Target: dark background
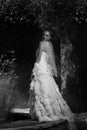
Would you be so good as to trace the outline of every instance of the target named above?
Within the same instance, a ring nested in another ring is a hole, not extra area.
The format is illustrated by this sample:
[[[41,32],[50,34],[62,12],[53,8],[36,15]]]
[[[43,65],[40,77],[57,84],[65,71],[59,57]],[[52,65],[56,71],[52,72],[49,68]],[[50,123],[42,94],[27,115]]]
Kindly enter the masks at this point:
[[[76,41],[72,43],[74,48],[73,47],[72,57],[74,58],[72,58],[75,64],[76,64],[77,72],[77,76],[73,78],[76,78],[77,82],[75,88],[73,84],[73,86],[75,90],[70,94],[72,95],[68,95],[67,98],[68,101],[72,108],[73,111],[75,109],[73,109],[74,107],[77,112],[84,112],[82,111],[86,112],[87,110],[87,84],[86,86],[87,82],[87,24],[85,23],[80,23],[82,24],[78,24],[77,27],[77,34],[75,40]],[[72,83],[74,84],[73,80]]]
[[[31,23],[4,23],[4,26],[1,28],[0,33],[0,54],[8,52],[8,50],[15,50],[15,54],[17,58],[16,63],[17,64],[16,68],[16,72],[19,77],[18,85],[19,87],[19,91],[23,94],[25,94],[25,97],[28,97],[28,95],[30,79],[31,72],[35,61],[36,56],[35,56],[40,40],[41,40],[42,32],[38,27],[36,24],[35,26],[33,22],[29,22]],[[87,41],[87,24],[82,23],[77,25],[77,35],[74,43],[72,43],[74,47],[73,54],[72,54],[74,58],[74,62],[77,62],[77,66],[79,66],[78,71],[77,69],[78,75],[78,81],[76,93],[74,90],[73,94],[74,96],[72,100],[72,95],[71,95],[68,102],[71,104],[71,107],[74,106],[74,109],[79,112],[82,111],[86,111],[87,109],[87,85],[86,87],[87,81]],[[53,44],[56,55],[60,54],[59,53],[59,46],[58,42],[60,41],[54,41]]]
[[[78,25],[77,31],[77,35],[75,45],[74,44],[76,53],[77,54],[76,57],[78,57],[79,69],[78,68],[79,72],[79,80],[80,78],[79,82],[79,86],[81,89],[81,93],[82,91],[83,95],[87,97],[87,86],[86,88],[87,80],[87,24],[81,23],[83,24]],[[86,97],[85,101],[87,99]]]

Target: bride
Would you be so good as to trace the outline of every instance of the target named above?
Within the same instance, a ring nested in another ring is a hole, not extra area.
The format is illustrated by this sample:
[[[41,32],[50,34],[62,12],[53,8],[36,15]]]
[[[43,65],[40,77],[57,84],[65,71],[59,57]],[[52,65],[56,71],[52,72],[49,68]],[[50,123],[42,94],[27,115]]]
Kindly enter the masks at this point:
[[[66,103],[61,94],[59,91],[58,85],[56,83],[54,79],[54,76],[58,77],[57,76],[57,70],[55,61],[55,57],[52,43],[50,41],[51,36],[49,31],[44,31],[43,35],[43,39],[40,43],[39,48],[37,52],[36,63],[35,61],[34,67],[32,71],[32,76],[33,76],[32,80],[30,84],[30,94],[29,103],[30,111],[30,115],[32,119],[37,119],[39,122],[52,121],[63,119],[67,119],[69,123],[70,129],[71,130],[76,130],[76,128],[74,124],[74,120],[73,115],[69,107]]]

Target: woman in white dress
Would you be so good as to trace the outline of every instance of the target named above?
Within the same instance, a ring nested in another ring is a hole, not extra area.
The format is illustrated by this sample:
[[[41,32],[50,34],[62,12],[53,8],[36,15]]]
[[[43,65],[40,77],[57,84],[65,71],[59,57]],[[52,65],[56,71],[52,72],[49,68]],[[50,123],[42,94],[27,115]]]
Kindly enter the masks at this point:
[[[51,42],[50,41],[51,36],[49,31],[45,31],[43,35],[43,39],[40,43],[39,48],[37,54],[36,61],[33,68],[32,73],[33,77],[31,82],[30,85],[30,96],[29,100],[30,110],[30,115],[32,119],[37,119],[39,122],[52,121],[63,119],[67,119],[69,123],[70,129],[71,130],[76,130],[76,128],[74,124],[74,120],[73,115],[69,107],[66,103],[61,94],[59,91],[58,85],[56,83],[54,79],[54,75],[55,76],[57,77],[57,70],[55,62],[55,57],[53,47]]]

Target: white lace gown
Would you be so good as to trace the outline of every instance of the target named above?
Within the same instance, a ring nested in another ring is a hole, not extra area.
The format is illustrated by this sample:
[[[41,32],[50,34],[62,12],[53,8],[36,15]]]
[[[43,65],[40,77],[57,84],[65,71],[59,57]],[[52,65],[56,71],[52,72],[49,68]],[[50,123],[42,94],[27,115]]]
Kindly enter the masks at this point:
[[[60,92],[59,91],[58,85],[56,83],[52,75],[51,70],[51,66],[47,63],[49,57],[46,52],[43,51],[41,57],[41,59],[39,63],[35,63],[33,70],[33,73],[34,77],[31,82],[30,87],[30,97],[29,101],[30,109],[30,114],[33,119],[36,119],[40,121],[40,122],[47,121],[53,121],[63,119],[67,119],[67,120],[72,122],[73,120],[73,115],[70,109],[63,98]]]

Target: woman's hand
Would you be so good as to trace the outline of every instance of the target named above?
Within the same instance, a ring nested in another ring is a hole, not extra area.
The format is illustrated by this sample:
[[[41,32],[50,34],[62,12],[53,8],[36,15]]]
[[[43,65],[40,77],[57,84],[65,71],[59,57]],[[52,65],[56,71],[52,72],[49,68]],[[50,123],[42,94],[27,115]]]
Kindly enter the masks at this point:
[[[57,70],[55,69],[53,69],[52,74],[53,72],[53,76],[57,77]]]
[[[57,77],[57,73],[55,73],[55,77]]]
[[[57,72],[55,72],[54,76],[57,77]]]

